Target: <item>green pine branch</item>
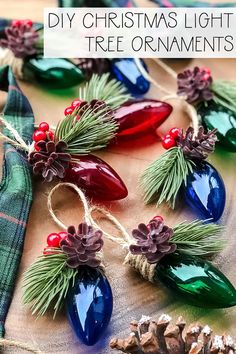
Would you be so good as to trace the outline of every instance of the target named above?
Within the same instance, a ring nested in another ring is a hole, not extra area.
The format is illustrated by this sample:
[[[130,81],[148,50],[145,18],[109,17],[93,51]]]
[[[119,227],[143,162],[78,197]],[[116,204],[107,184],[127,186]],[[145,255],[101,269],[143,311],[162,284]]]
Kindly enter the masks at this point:
[[[225,107],[226,108],[232,110],[236,115],[236,83],[232,81],[216,80],[212,83],[211,89],[214,94],[214,98],[213,98],[215,102]]]
[[[186,183],[187,175],[192,172],[192,168],[193,162],[189,160],[185,159],[184,155],[181,148],[175,147],[166,151],[159,159],[154,162],[145,170],[143,175],[141,179],[141,183],[144,191],[144,200],[147,204],[155,201],[157,204],[157,206],[166,201],[174,210],[177,195],[180,188],[183,183]]]
[[[77,119],[79,108],[70,115],[68,115],[58,124],[55,133],[56,140],[64,140],[68,146],[67,152],[71,154],[77,154],[79,155],[88,154],[94,151],[99,150],[107,146],[114,137],[118,128],[118,125],[114,118],[107,116],[106,108],[95,113],[90,107]],[[130,98],[130,95],[125,93],[125,88],[120,83],[115,80],[109,80],[109,74],[105,74],[101,76],[93,75],[90,81],[83,87],[79,89],[79,98],[89,102],[94,99],[97,99],[105,101],[107,105],[113,109],[115,109]]]
[[[198,256],[208,256],[216,254],[220,252],[224,248],[225,244],[225,240],[218,238],[224,229],[224,227],[212,223],[206,224],[204,222],[197,220],[190,223],[183,222],[173,228],[174,234],[171,239],[171,242],[177,245],[177,249],[181,252],[191,255]]]
[[[106,112],[103,110],[98,111],[100,112],[94,113],[91,109],[87,109],[82,115],[78,121],[76,118],[79,110],[75,110],[72,115],[67,115],[58,125],[55,132],[55,135],[58,141],[63,140],[67,143],[68,147],[67,152],[71,154],[80,154],[78,155],[88,154],[92,152],[103,148],[107,146],[111,140],[115,137],[118,126],[114,119],[106,119]]]
[[[131,95],[127,93],[126,88],[118,81],[114,79],[109,79],[110,74],[108,73],[101,76],[94,74],[89,82],[79,88],[79,99],[87,101],[90,101],[94,99],[105,101],[105,103],[113,109],[117,108],[124,103],[128,101],[131,97]]]
[[[38,317],[44,315],[49,309],[53,308],[54,312],[54,318],[61,307],[66,297],[70,286],[73,286],[77,274],[77,270],[72,269],[66,266],[66,255],[59,249],[51,249],[55,252],[59,252],[54,254],[42,256],[37,259],[24,274],[23,283],[23,304],[29,304],[32,314],[37,314]]]

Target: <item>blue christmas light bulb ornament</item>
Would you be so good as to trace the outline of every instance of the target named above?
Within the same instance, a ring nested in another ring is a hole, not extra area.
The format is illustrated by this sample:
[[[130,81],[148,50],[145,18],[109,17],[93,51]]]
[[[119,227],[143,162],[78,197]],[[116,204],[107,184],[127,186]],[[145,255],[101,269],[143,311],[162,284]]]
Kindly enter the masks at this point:
[[[107,279],[101,270],[88,267],[82,267],[76,279],[75,285],[69,291],[66,302],[67,314],[72,327],[78,338],[85,344],[89,346],[94,345],[101,337],[108,325],[111,317],[113,306],[113,298],[110,285]]]
[[[208,219],[211,221],[215,221],[219,220],[223,213],[225,205],[226,197],[225,185],[221,176],[213,166],[206,162],[194,167],[193,172],[188,175],[187,179],[187,183],[184,189],[185,191],[185,200],[188,205],[194,210],[204,219]]]
[[[130,58],[124,58],[120,59],[115,59],[111,60],[111,71],[112,73],[118,81],[122,82],[133,96],[139,96],[143,95],[148,92],[150,86],[150,82],[144,78],[137,65],[136,64],[134,59]],[[141,62],[145,70],[147,71],[146,64],[142,60]]]
[[[225,185],[222,178],[215,168],[206,161],[208,155],[214,151],[215,146],[217,129],[211,131],[205,132],[202,126],[195,136],[194,131],[190,126],[184,135],[183,130],[173,127],[163,139],[162,144],[167,151],[145,171],[143,176],[144,198],[147,203],[157,200],[157,205],[166,202],[174,209],[176,205],[176,200],[180,194],[184,196],[186,204],[190,206],[203,220],[215,221],[219,220],[223,213],[225,205],[226,197]]]

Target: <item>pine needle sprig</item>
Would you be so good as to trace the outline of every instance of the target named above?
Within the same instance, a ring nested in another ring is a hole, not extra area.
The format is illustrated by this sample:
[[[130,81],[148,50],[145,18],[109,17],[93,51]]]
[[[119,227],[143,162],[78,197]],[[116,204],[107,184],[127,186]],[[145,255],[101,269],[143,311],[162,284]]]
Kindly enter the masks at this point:
[[[141,179],[141,183],[144,190],[144,200],[147,204],[157,200],[157,206],[163,202],[167,202],[173,209],[175,207],[175,203],[178,192],[182,184],[187,182],[186,181],[188,174],[192,172],[192,167],[194,163],[190,160],[185,159],[182,149],[177,147],[173,147],[165,152],[159,159],[154,162],[145,170],[143,175]]]
[[[38,317],[43,316],[49,309],[53,308],[54,312],[53,319],[60,309],[67,295],[69,287],[74,285],[78,270],[70,268],[66,266],[66,260],[67,256],[59,249],[52,248],[47,251],[58,252],[39,257],[24,274],[23,283],[23,304],[29,304],[33,314],[37,314]]]
[[[83,86],[79,88],[79,99],[84,100],[89,102],[95,99],[103,101],[114,110],[131,98],[131,95],[127,93],[126,88],[118,81],[114,79],[109,80],[109,72],[100,76],[96,74],[93,75],[90,81]]]
[[[224,227],[211,223],[207,224],[199,220],[192,221],[194,222],[188,223],[184,222],[179,224],[173,228],[174,234],[171,239],[171,242],[177,245],[177,249],[181,252],[191,255],[198,256],[208,256],[216,254],[220,252],[224,248],[225,244],[225,240],[219,237],[224,229]]]
[[[106,109],[95,112],[91,109],[87,109],[81,116],[79,120],[76,118],[79,109],[76,109],[71,115],[67,115],[65,119],[64,119],[59,123],[55,132],[55,137],[56,135],[58,141],[62,140],[66,142],[68,146],[65,152],[72,154],[80,154],[78,155],[88,154],[92,152],[103,148],[107,146],[108,144],[115,136],[118,126],[114,119],[106,117]]]
[[[236,83],[232,81],[220,80],[214,80],[212,84],[211,89],[214,94],[214,96],[213,100],[217,103],[231,110],[236,114]]]

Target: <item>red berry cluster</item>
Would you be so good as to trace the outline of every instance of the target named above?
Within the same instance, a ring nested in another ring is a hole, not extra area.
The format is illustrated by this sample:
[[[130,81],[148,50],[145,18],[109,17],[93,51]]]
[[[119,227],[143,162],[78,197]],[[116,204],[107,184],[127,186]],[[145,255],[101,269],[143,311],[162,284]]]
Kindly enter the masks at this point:
[[[52,254],[56,253],[49,249],[52,248],[60,248],[60,242],[67,237],[67,232],[61,231],[63,232],[56,233],[52,233],[48,235],[47,240],[47,246],[44,250],[43,254],[45,255]]]
[[[36,143],[34,144],[35,150],[39,151],[40,149],[37,144],[40,141],[47,141],[54,140],[54,133],[50,130],[49,124],[45,122],[43,122],[39,124],[39,128],[34,132],[33,137],[33,141]]]
[[[74,110],[78,108],[81,104],[83,101],[79,99],[74,99],[76,100],[73,100],[70,106],[66,108],[64,112],[65,116],[70,115],[74,112]],[[77,116],[77,119],[79,119],[79,116]]]
[[[181,133],[181,129],[177,128],[172,128],[167,135],[166,134],[162,140],[162,146],[167,150],[171,148],[176,146],[177,145],[176,142],[177,139]]]
[[[34,26],[33,25],[33,22],[31,20],[27,19],[25,20],[13,20],[11,23],[12,26],[15,27],[20,27],[24,25],[30,27]]]

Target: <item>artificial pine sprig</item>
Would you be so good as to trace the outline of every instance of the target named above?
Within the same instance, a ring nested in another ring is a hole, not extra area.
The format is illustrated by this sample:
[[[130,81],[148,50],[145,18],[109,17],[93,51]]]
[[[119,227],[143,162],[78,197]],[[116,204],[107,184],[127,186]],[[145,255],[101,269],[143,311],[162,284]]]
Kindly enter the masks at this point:
[[[186,253],[185,254],[193,256],[208,257],[218,253],[223,249],[225,242],[219,236],[223,229],[221,226],[214,224],[206,224],[202,221],[196,220],[190,223],[183,222],[171,228],[165,224],[163,218],[160,216],[156,216],[146,225],[142,223],[138,225],[138,228],[134,229],[132,233],[133,237],[136,241],[136,244],[131,243],[129,250],[134,255],[141,255],[146,257],[148,263],[153,264],[158,263],[163,257],[176,252]]]
[[[171,243],[173,243],[177,246],[177,250],[184,253],[195,256],[208,256],[219,253],[223,249],[225,244],[225,240],[219,237],[224,229],[222,226],[215,224],[210,223],[206,224],[199,220],[196,220],[190,223],[183,222],[173,227],[173,235],[171,239]]]
[[[66,152],[73,154],[80,154],[78,155],[88,154],[93,151],[101,149],[105,147],[115,136],[118,127],[116,123],[113,118],[108,119],[105,117],[106,113],[106,109],[95,112],[89,108],[77,119],[79,109],[76,109],[71,115],[67,115],[58,125],[55,132],[55,136],[58,141],[65,141],[68,145]]]
[[[210,101],[214,101],[224,107],[231,110],[236,114],[236,86],[235,82],[231,81],[221,80],[213,80],[212,74],[210,69],[205,67],[203,68],[195,67],[192,69],[188,69],[183,72],[178,74],[177,81],[178,89],[177,94],[184,97],[190,103],[197,107],[202,102],[206,104]]]
[[[93,227],[84,222],[80,224],[77,229],[73,226],[68,227],[67,232],[53,233],[47,236],[47,246],[44,251],[44,255],[39,257],[29,268],[24,274],[23,283],[23,303],[29,305],[32,313],[42,317],[49,309],[53,309],[54,313],[54,317],[61,308],[68,294],[68,290],[74,286],[78,272],[82,270],[84,266],[92,268],[98,268],[101,263],[101,259],[98,255],[103,245],[102,237],[103,233],[99,230],[94,230]]]
[[[29,305],[32,311],[32,314],[37,314],[38,316],[42,316],[51,308],[53,303],[54,318],[59,310],[60,310],[67,295],[69,288],[74,285],[78,270],[67,267],[66,263],[67,255],[58,248],[52,248],[47,250],[55,253],[51,254],[47,254],[46,256],[42,256],[37,259],[25,273],[23,283],[23,303]]]
[[[194,166],[207,159],[208,155],[212,153],[214,150],[217,139],[216,135],[217,129],[205,133],[203,127],[199,127],[199,131],[194,133],[194,129],[189,126],[184,135],[183,130],[176,128],[172,128],[167,135],[163,138],[162,143],[163,147],[167,150],[159,159],[155,161],[145,170],[141,180],[144,191],[144,200],[146,203],[157,202],[157,206],[166,201],[174,210],[177,195],[182,185],[186,185],[187,177],[193,170]]]
[[[236,83],[232,81],[216,80],[212,83],[211,89],[213,93],[214,94],[213,99],[217,104],[219,104],[232,111],[236,114]]]
[[[86,103],[87,108],[83,109],[79,106],[73,110],[72,114],[67,114],[66,116],[58,125],[55,132],[55,137],[58,141],[62,140],[66,142],[68,146],[67,152],[73,154],[88,154],[94,151],[105,147],[115,136],[118,126],[113,117],[112,110],[118,107],[129,99],[130,95],[126,94],[126,90],[119,82],[114,79],[109,81],[109,74],[105,74],[101,76],[95,75],[92,76],[91,80],[79,89],[79,100]],[[93,108],[91,102],[95,101],[101,102],[101,106]]]
[[[84,86],[79,88],[79,100],[90,101],[96,99],[103,101],[114,110],[127,101],[132,97],[126,92],[126,88],[118,81],[114,79],[109,80],[109,73],[100,76],[96,74],[92,76],[91,80],[84,85]]]
[[[141,181],[144,191],[144,197],[145,203],[150,203],[156,201],[158,206],[163,202],[167,202],[174,210],[177,195],[182,184],[186,182],[187,177],[190,172],[192,172],[192,167],[194,163],[190,160],[185,159],[182,149],[178,147],[173,147],[165,152],[160,158],[152,163],[145,171],[142,177]]]

